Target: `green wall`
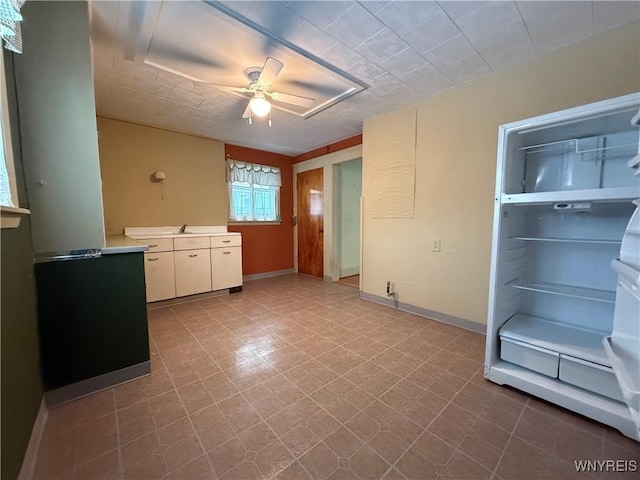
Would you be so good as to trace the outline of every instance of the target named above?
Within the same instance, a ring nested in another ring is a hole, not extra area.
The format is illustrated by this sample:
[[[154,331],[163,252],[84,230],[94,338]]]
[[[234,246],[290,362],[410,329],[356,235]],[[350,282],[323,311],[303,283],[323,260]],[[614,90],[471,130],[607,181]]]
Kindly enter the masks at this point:
[[[14,479],[18,476],[43,394],[43,388],[40,374],[36,300],[31,231],[29,217],[24,217],[17,229],[2,229],[0,235],[1,262],[0,267],[1,289],[0,310],[1,339],[0,344],[1,388],[0,414],[1,418],[1,466],[0,477],[5,480]],[[12,55],[6,53],[5,62],[10,109],[16,173],[19,192],[20,206],[27,206],[17,121]]]

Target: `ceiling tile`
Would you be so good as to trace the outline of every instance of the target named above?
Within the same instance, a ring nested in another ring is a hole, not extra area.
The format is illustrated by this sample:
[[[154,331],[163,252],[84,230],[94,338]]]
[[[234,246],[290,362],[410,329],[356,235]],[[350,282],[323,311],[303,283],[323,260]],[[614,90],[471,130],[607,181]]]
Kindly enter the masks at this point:
[[[450,80],[432,65],[427,64],[422,67],[409,73],[401,77],[402,81],[416,90],[424,94],[425,96],[434,94],[440,91],[446,90],[454,85],[452,81]]]
[[[179,89],[173,88],[168,97],[169,100],[177,102],[181,104],[195,107],[199,106],[203,101],[203,97],[197,96]]]
[[[533,40],[538,53],[542,54],[579,41],[593,34],[594,30],[593,25],[593,18],[591,5],[585,5],[553,19],[548,22],[529,29],[530,36]]]
[[[172,88],[158,83],[146,80],[147,79],[134,78],[132,86],[133,89],[156,96],[162,98],[167,98],[171,92]]]
[[[631,21],[636,20],[640,17],[640,2],[634,1],[616,1],[612,2],[593,2],[594,27],[596,32],[602,32]]]
[[[165,85],[173,87],[178,88],[184,91],[189,91],[193,89],[195,84],[193,81],[184,78],[174,74],[161,70],[159,70],[157,76],[157,82]]]
[[[420,1],[422,2],[410,1],[392,1],[376,12],[375,16],[397,34],[402,35],[410,31],[428,19],[444,12],[436,2]]]
[[[293,1],[288,3],[288,7],[294,11],[303,18],[323,30],[324,30],[351,6],[349,2],[339,2],[335,1],[331,2],[323,1]]]
[[[506,48],[490,55],[484,56],[485,60],[494,71],[520,63],[529,59],[536,55],[536,50],[531,41],[527,43],[514,43]]]
[[[252,3],[251,6],[245,16],[248,19],[265,28],[273,35],[280,38],[285,38],[299,26],[303,23],[303,19],[293,11],[287,8],[283,2],[273,1],[257,1]]]
[[[222,0],[215,3],[221,4],[225,8],[230,10],[234,12],[240,16],[245,16],[251,7],[254,2],[250,1],[242,0],[237,1],[229,0]]]
[[[344,13],[326,29],[326,32],[344,44],[350,47],[355,47],[382,30],[384,26],[377,18],[361,5],[357,3],[353,3],[349,9]]]
[[[377,78],[371,85],[369,89],[372,93],[379,96],[383,96],[387,93],[394,90],[399,88],[406,87],[406,84],[389,73],[385,73],[385,74]]]
[[[488,5],[493,2],[489,1],[460,1],[456,0],[448,1],[439,0],[438,2],[441,7],[449,16],[454,21],[468,14],[473,11]]]
[[[389,29],[385,28],[372,37],[356,47],[356,51],[373,62],[380,63],[392,56],[406,49],[408,46],[402,39]]]
[[[352,49],[339,42],[335,42],[334,44],[322,53],[322,59],[331,64],[343,70],[347,70],[363,59],[363,57]]]
[[[350,67],[346,71],[361,81],[370,84],[374,80],[385,73],[385,70],[380,67],[376,64],[372,62],[365,58],[361,58],[363,59]]]
[[[410,47],[407,48],[389,58],[380,64],[380,66],[392,74],[397,77],[405,74],[425,64],[427,60]]]
[[[476,54],[460,61],[443,67],[442,72],[452,81],[457,84],[462,84],[492,72],[489,66],[481,56]]]
[[[496,31],[504,28],[516,22],[521,21],[521,16],[514,2],[492,2],[480,8],[476,9],[461,17],[454,21],[460,29],[470,41],[474,41]]]
[[[158,69],[152,67],[140,62],[132,62],[123,58],[121,53],[114,53],[114,69],[115,69],[121,72],[127,73],[139,78],[151,81],[155,81],[158,75]]]
[[[533,48],[533,46],[527,30],[522,20],[510,25],[505,28],[492,33],[484,37],[472,42],[473,47],[484,57],[491,56],[514,45],[524,44],[529,45]]]
[[[389,1],[379,0],[373,0],[369,1],[366,0],[362,1],[357,1],[373,14],[374,12],[374,14],[385,6],[389,3],[391,3]]]
[[[287,40],[298,47],[315,55],[319,55],[333,45],[337,41],[314,25],[304,20],[288,37]]]
[[[545,23],[574,9],[592,3],[589,1],[518,1],[516,4],[525,23],[528,27],[533,27],[540,24]]]
[[[133,75],[129,73],[113,69],[97,66],[99,67],[94,68],[94,77],[99,78],[105,82],[111,82],[120,86],[130,87],[133,82]]]
[[[450,40],[428,51],[424,55],[432,64],[439,68],[459,61],[465,58],[476,54],[475,50],[464,35],[458,35]]]
[[[403,39],[420,53],[423,53],[453,38],[461,33],[457,26],[453,23],[445,13],[441,13],[431,18],[413,30],[403,35]]]

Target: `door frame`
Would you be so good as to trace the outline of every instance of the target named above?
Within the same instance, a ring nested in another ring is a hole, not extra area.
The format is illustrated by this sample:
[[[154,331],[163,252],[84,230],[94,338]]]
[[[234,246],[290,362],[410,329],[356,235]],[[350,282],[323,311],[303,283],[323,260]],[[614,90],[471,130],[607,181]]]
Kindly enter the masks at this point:
[[[337,215],[335,214],[337,189],[337,165],[346,162],[362,158],[362,144],[345,149],[302,162],[293,165],[293,200],[294,204],[293,215],[297,217],[297,174],[305,171],[323,168],[323,201],[324,223],[323,249],[324,281],[339,281],[339,272],[337,263]],[[294,271],[298,273],[298,231],[297,224],[294,228]],[[362,262],[360,262],[360,270],[362,275]],[[363,214],[361,207],[361,220]],[[361,252],[363,251],[361,239]]]

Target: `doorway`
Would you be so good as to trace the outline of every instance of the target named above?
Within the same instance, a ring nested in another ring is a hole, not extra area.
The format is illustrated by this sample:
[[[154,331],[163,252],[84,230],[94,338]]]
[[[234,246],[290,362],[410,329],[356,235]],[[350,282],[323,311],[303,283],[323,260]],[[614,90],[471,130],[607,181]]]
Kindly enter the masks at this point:
[[[337,228],[337,253],[336,257],[340,284],[359,287],[360,263],[360,204],[362,192],[362,158],[337,164],[336,189],[336,202],[335,209],[337,220],[336,224]]]
[[[307,274],[322,278],[324,274],[324,223],[323,200],[323,168],[297,173],[297,218],[298,240],[298,272]]]

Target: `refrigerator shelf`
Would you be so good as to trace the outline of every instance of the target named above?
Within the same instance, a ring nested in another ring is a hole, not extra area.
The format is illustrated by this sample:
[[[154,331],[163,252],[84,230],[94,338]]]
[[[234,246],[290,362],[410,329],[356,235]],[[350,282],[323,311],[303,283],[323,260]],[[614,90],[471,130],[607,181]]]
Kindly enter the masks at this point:
[[[590,201],[595,202],[602,201],[606,202],[613,201],[631,201],[638,198],[638,187],[634,186],[616,187],[598,188],[575,190],[562,190],[542,192],[520,193],[502,193],[498,200],[503,204],[539,205],[550,204],[557,202],[571,202]]]
[[[585,238],[572,238],[550,237],[536,237],[514,236],[510,236],[509,239],[518,240],[529,241],[552,242],[579,243],[601,244],[605,244],[620,245],[622,240],[595,239]]]
[[[608,303],[615,303],[615,292],[611,291],[595,289],[545,282],[535,282],[519,279],[514,279],[505,285],[520,289],[558,295],[584,299]]]

